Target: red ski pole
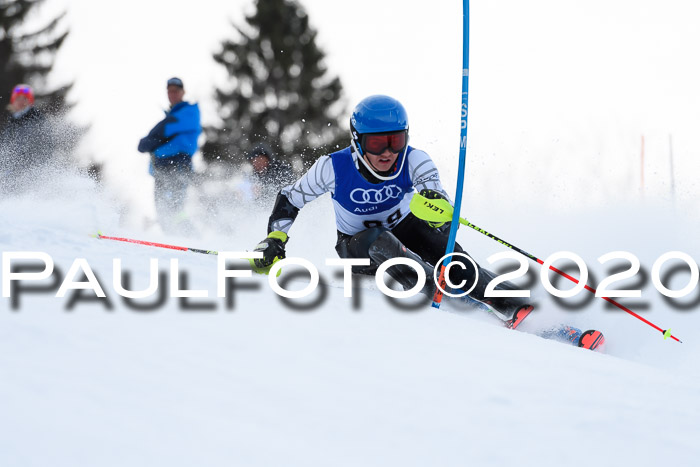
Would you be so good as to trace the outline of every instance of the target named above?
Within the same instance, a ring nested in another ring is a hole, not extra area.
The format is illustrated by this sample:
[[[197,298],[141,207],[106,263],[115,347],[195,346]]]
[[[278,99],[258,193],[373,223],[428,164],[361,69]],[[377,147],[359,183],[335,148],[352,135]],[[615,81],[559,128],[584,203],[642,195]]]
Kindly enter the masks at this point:
[[[218,255],[218,251],[200,249],[166,244],[146,241],[127,238],[106,236],[99,232],[98,231],[96,238],[137,244],[156,247],[161,248],[177,250],[184,251],[189,251],[202,254]]]

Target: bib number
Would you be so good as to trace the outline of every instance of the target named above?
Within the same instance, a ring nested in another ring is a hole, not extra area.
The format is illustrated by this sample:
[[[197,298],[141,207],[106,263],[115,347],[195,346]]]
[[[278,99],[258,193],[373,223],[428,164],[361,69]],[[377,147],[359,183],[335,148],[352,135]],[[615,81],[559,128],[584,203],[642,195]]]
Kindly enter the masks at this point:
[[[395,226],[402,217],[400,209],[398,209],[388,216],[385,222],[378,220],[367,220],[362,223],[368,229],[376,227],[381,227],[386,222],[387,227],[391,229]]]

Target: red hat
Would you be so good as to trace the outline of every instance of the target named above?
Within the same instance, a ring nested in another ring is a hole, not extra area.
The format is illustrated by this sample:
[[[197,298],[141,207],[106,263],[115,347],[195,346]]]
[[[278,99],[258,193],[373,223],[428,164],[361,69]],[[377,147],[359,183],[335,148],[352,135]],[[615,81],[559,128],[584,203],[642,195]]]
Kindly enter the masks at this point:
[[[17,95],[25,95],[32,106],[35,100],[34,96],[34,92],[31,86],[24,84],[20,84],[15,86],[12,92],[10,100],[11,105],[16,100]]]

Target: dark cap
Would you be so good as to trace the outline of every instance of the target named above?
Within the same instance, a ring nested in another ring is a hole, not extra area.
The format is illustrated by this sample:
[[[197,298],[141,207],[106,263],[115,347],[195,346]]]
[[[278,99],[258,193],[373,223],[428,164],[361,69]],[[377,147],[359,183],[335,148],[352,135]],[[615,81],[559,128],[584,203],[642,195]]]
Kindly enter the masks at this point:
[[[252,160],[254,158],[258,156],[266,156],[270,160],[275,159],[275,156],[269,145],[263,142],[258,142],[253,148],[247,155],[248,160]]]
[[[184,89],[184,85],[182,80],[180,78],[175,77],[171,78],[167,81],[167,85],[166,87],[172,86],[176,86]]]

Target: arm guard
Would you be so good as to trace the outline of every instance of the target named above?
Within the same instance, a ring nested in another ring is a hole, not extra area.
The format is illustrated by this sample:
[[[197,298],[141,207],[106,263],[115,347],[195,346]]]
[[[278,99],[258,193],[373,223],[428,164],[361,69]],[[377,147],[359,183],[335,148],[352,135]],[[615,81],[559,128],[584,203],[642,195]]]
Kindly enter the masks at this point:
[[[268,233],[275,231],[279,231],[287,233],[289,229],[299,213],[299,208],[295,207],[284,194],[280,192],[277,197],[271,214],[269,218],[268,227]]]

